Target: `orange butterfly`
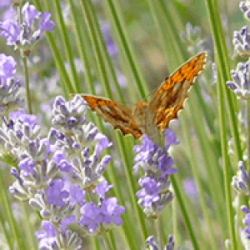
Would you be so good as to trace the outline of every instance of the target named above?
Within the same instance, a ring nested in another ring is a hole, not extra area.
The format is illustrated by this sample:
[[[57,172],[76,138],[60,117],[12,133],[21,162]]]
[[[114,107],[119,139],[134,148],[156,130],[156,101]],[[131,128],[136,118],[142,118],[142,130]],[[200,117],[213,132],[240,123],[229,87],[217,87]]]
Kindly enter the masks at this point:
[[[189,89],[193,84],[196,77],[202,70],[206,60],[206,52],[202,52],[191,59],[179,68],[169,77],[164,80],[154,95],[151,101],[148,103],[140,101],[136,103],[132,109],[113,101],[98,97],[82,95],[82,98],[86,100],[89,107],[94,111],[105,121],[112,124],[115,129],[120,129],[123,135],[132,134],[135,139],[139,139],[142,134],[147,134],[151,140],[157,143],[160,141],[160,133],[162,129],[166,129],[172,119],[177,118],[177,112],[181,109],[183,109],[183,103],[188,96],[187,94]]]

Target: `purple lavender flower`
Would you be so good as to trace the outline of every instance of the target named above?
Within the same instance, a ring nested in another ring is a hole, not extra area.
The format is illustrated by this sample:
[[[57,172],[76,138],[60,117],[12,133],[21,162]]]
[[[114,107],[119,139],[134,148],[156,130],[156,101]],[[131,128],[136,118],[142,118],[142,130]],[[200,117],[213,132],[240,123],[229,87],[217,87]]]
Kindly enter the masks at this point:
[[[18,163],[18,168],[19,166],[20,170],[22,170],[21,174],[25,176],[28,176],[34,169],[36,165],[36,164],[33,160],[29,158],[24,158],[26,159],[21,160],[19,164]]]
[[[42,221],[41,225],[44,230],[45,231],[39,231],[35,233],[35,235],[39,241],[39,248],[42,249],[48,249],[47,247],[53,246],[57,246],[59,250],[59,246],[57,245],[56,238],[56,231],[54,227],[50,222],[46,221]]]
[[[157,214],[161,212],[164,208],[173,198],[173,194],[169,189],[170,185],[169,176],[177,172],[172,166],[174,162],[172,158],[168,154],[167,150],[169,149],[170,145],[175,145],[179,143],[176,140],[176,136],[171,129],[165,130],[165,145],[163,149],[159,144],[155,144],[149,139],[147,135],[142,135],[142,145],[135,145],[134,150],[137,154],[135,157],[135,161],[136,163],[133,169],[137,171],[139,166],[141,166],[145,173],[145,176],[139,179],[139,185],[143,188],[137,192],[136,196],[139,198],[138,203],[143,209],[144,213],[148,216],[155,218],[157,218]]]
[[[146,240],[146,245],[150,247],[148,248],[151,250],[159,250],[159,246],[157,244],[154,240],[154,236],[149,236]]]
[[[61,237],[57,237],[57,233],[53,224],[47,221],[42,221],[42,227],[45,231],[39,231],[35,233],[35,235],[39,241],[39,249],[43,250],[45,249],[49,249],[58,250],[63,248],[64,249],[72,249],[77,250],[81,249],[81,245],[82,241],[75,233],[67,229],[67,233],[63,233]],[[64,228],[62,232],[66,232],[65,231],[64,225],[63,227],[62,224],[66,225],[72,223],[74,220],[74,216],[64,219],[61,223],[60,228]],[[57,241],[60,240],[60,242]]]
[[[83,216],[81,217],[79,223],[81,224],[79,225],[86,226],[88,229],[89,233],[92,233],[96,231],[98,226],[103,222],[103,217],[101,214],[101,208],[95,205],[94,203],[90,202],[81,207],[81,211],[80,211]]]
[[[16,62],[12,56],[7,56],[4,54],[0,54],[0,77],[4,79],[7,79],[13,77],[13,76],[16,72]]]
[[[244,166],[243,161],[240,161],[238,164],[239,171],[238,172],[236,176],[233,176],[231,185],[232,185],[235,190],[241,194],[248,196],[249,196],[250,192],[250,180],[249,173],[248,171],[244,169]]]
[[[110,29],[110,27],[108,23],[106,22],[102,22],[100,28],[101,26],[101,30],[107,49],[107,50],[110,56],[112,57],[116,56],[117,52],[117,49],[115,44],[111,36]]]
[[[60,229],[63,234],[66,232],[67,228],[68,225],[71,224],[75,223],[75,216],[73,215],[70,216],[61,220],[60,225]]]
[[[31,27],[34,19],[38,19],[41,13],[42,12],[37,12],[35,7],[34,5],[30,5],[27,1],[23,6],[22,9],[22,13],[29,27]]]
[[[20,34],[20,26],[13,21],[8,19],[2,22],[0,22],[0,28],[1,32],[0,35],[4,38],[6,39],[6,44],[9,45],[13,45],[19,40]]]
[[[105,193],[109,191],[109,189],[110,189],[114,186],[112,185],[107,185],[109,184],[105,181],[103,182],[98,185],[97,186],[93,191],[93,192],[97,194],[100,200],[103,200],[105,197]]]
[[[250,20],[250,6],[249,1],[241,1],[239,4],[239,6],[241,10],[244,14],[244,17],[248,20]]]
[[[234,81],[227,81],[226,83],[231,90],[235,93],[237,97],[241,99],[246,100],[250,99],[250,90],[249,71],[249,62],[247,61],[248,62],[244,63],[241,62],[237,64],[237,68],[236,71],[232,70],[231,73],[233,80]]]
[[[181,32],[180,36],[184,44],[185,43],[187,46],[188,53],[189,52],[193,54],[197,53],[201,51],[204,51],[203,45],[204,41],[201,38],[201,31],[200,27],[193,27],[191,23],[187,23],[186,26],[186,30],[183,32]]]
[[[22,51],[22,55],[28,55],[30,50],[31,50],[33,45],[40,39],[41,35],[44,31],[53,32],[52,28],[55,24],[50,19],[50,13],[43,13],[36,11],[35,6],[30,4],[27,1],[22,8],[21,12],[23,16],[22,19],[22,23],[20,23],[20,18],[17,18],[17,22],[14,17],[13,20],[9,19],[6,19],[0,22],[0,26],[1,36],[6,39],[7,45],[14,45],[16,50],[18,48]],[[34,30],[34,24],[39,23],[35,26],[38,26],[37,30]],[[41,15],[40,22],[38,21]]]
[[[185,192],[187,195],[193,198],[193,197],[197,197],[197,191],[195,183],[193,179],[191,178],[187,178],[183,180],[183,184]]]
[[[173,235],[169,235],[168,240],[168,242],[165,248],[167,249],[165,250],[174,250],[174,239]]]
[[[68,134],[74,134],[78,128],[80,128],[86,123],[86,119],[84,116],[87,109],[86,103],[83,98],[82,99],[80,95],[76,95],[71,102],[66,103],[66,102],[64,98],[60,96],[56,97],[56,98],[53,105],[53,112],[54,118],[52,119],[52,123],[55,128],[60,128],[60,132]]]
[[[65,158],[64,152],[59,150],[57,150],[53,156],[53,158],[52,158],[54,162],[58,164],[59,167],[62,172],[70,172],[72,170],[72,166],[71,165]]]
[[[4,11],[2,15],[2,19],[3,21],[9,19],[10,19],[16,14],[16,10],[15,10],[11,7],[12,3],[10,0],[1,0],[0,5],[0,9]]]
[[[44,31],[53,32],[52,27],[54,26],[54,22],[50,20],[51,14],[47,12],[44,12],[41,17],[40,26],[39,28],[42,33]]]
[[[4,7],[5,6],[10,6],[11,4],[10,0],[2,0],[0,3],[0,8]]]
[[[67,191],[63,190],[64,184],[62,180],[58,179],[54,179],[48,187],[46,188],[45,192],[47,196],[47,198],[46,202],[49,204],[53,204],[57,206],[62,207],[65,205],[65,201],[63,201],[69,197],[69,193]]]
[[[49,134],[50,142],[54,144],[55,147],[64,152],[67,162],[72,168],[71,172],[77,180],[81,182],[84,188],[93,190],[97,184],[103,182],[103,175],[106,166],[112,158],[108,155],[101,157],[101,152],[112,145],[104,135],[100,133],[96,127],[92,123],[88,122],[84,116],[87,108],[86,103],[80,95],[76,95],[70,102],[66,102],[63,97],[57,97],[54,102],[53,109],[54,118],[52,120],[53,125],[58,129],[52,129]],[[94,151],[89,149],[95,144]],[[83,159],[78,159],[80,154]],[[92,154],[89,153],[92,151]]]
[[[43,219],[52,221],[53,225],[45,221],[42,225],[45,230],[44,232],[38,232],[36,236],[40,239],[39,246],[40,249],[56,249],[57,245],[73,249],[80,249],[81,241],[76,232],[71,231],[66,228],[70,224],[75,223],[75,218],[72,214],[75,208],[74,204],[70,203],[69,192],[65,190],[66,186],[64,180],[59,178],[55,179],[55,176],[60,174],[66,168],[65,163],[64,154],[60,151],[57,152],[49,142],[48,138],[41,138],[40,133],[40,127],[36,125],[34,115],[28,115],[21,111],[10,114],[10,124],[5,124],[5,131],[0,129],[0,136],[5,147],[10,150],[6,150],[18,163],[20,170],[20,174],[14,167],[10,173],[17,179],[9,188],[11,194],[22,201],[28,201],[30,206],[34,209],[38,211]],[[54,225],[61,229],[56,232],[61,235],[55,239],[60,239],[60,244],[54,240],[55,236]]]
[[[118,201],[117,198],[113,197],[112,198],[108,198],[108,199],[102,202],[101,211],[101,213],[103,217],[103,222],[109,225],[113,222],[116,226],[120,226],[122,223],[122,219],[121,221],[120,215],[124,213],[125,209],[124,207],[117,205]]]
[[[47,138],[40,135],[41,128],[37,125],[35,116],[26,114],[21,110],[9,115],[9,123],[5,122],[0,130],[0,144],[6,153],[14,159],[20,171],[13,167],[11,173],[16,179],[9,189],[11,194],[22,201],[27,201],[31,207],[39,212],[44,221],[43,225],[44,231],[36,233],[40,249],[55,249],[59,246],[66,249],[81,249],[81,241],[76,232],[69,230],[75,226],[80,227],[82,232],[89,234],[100,234],[102,227],[107,231],[122,224],[121,215],[124,211],[123,207],[119,206],[116,197],[111,197],[106,199],[105,195],[112,186],[108,184],[103,176],[106,167],[112,156],[102,154],[103,150],[113,145],[93,124],[88,122],[85,117],[86,107],[83,99],[79,95],[67,103],[62,97],[57,97],[54,106],[54,123],[58,129],[52,128]],[[85,199],[85,193],[96,195],[96,199],[88,203]],[[81,217],[72,215],[77,205],[82,213]]]
[[[81,208],[86,202],[84,200],[85,194],[86,192],[85,191],[78,188],[79,186],[79,184],[75,184],[70,187],[70,191],[71,201],[73,202],[77,202]]]
[[[106,231],[110,230],[114,228],[114,226],[119,226],[123,223],[120,217],[125,211],[124,207],[117,205],[118,200],[114,197],[111,197],[105,200],[105,193],[111,188],[105,180],[104,182],[99,184],[95,189],[93,193],[96,193],[99,199],[99,204],[97,205],[91,202],[84,204],[81,208],[81,214],[84,214],[80,219],[80,224],[88,228],[89,233],[93,234],[93,233],[97,234],[101,233],[101,228],[100,226],[104,227]]]
[[[167,129],[166,131],[165,129],[165,148],[163,148],[157,144],[155,144],[149,139],[147,135],[143,135],[142,138],[142,145],[136,145],[134,148],[134,152],[138,154],[135,157],[136,165],[134,166],[134,170],[137,170],[140,165],[144,170],[145,171],[150,169],[151,171],[156,172],[161,172],[164,174],[169,173],[167,174],[172,174],[177,172],[177,170],[172,168],[171,166],[173,165],[173,161],[169,159],[167,152],[168,149],[171,144],[177,145],[179,143],[177,142],[176,141],[176,136],[173,136],[173,132],[171,129]],[[168,163],[165,167],[164,163],[166,162]]]
[[[160,250],[160,249],[157,243],[155,242],[154,237],[155,236],[149,236],[146,240],[146,245],[149,246],[149,250]],[[174,250],[174,239],[173,235],[169,235],[167,244],[166,245],[164,248],[164,250]],[[180,250],[180,248],[177,248],[177,250],[179,249]]]
[[[239,33],[239,31],[234,31],[234,37],[233,42],[235,50],[235,52],[239,55],[243,57],[249,57],[250,55],[250,35],[248,32],[248,26],[244,26]]]
[[[136,195],[137,197],[138,198],[143,200],[140,203],[143,207],[150,206],[152,202],[153,203],[154,203],[160,200],[160,196],[158,195],[159,189],[158,184],[154,179],[147,176],[145,177],[143,179],[143,177],[139,179],[139,184],[143,189],[138,191]]]
[[[16,62],[12,56],[7,56],[4,54],[0,54],[0,114],[1,116],[6,115],[11,111],[16,109],[22,105],[24,101],[25,100],[20,98],[20,89],[21,85],[19,80],[14,80],[14,75],[16,71]]]
[[[243,218],[243,222],[246,226],[245,230],[242,230],[241,233],[241,239],[243,244],[245,248],[245,249],[249,249],[250,245],[250,213],[249,209],[245,206],[241,206],[241,211],[245,213],[246,215],[244,219]]]

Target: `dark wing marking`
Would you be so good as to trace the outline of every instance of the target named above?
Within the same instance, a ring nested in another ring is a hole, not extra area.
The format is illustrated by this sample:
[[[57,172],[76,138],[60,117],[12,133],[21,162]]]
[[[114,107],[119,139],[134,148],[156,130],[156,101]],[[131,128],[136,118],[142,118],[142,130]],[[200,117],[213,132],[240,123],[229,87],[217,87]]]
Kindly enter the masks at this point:
[[[142,133],[137,127],[134,122],[131,109],[130,109],[125,106],[110,100],[105,99],[97,97],[91,96],[82,95],[82,98],[87,102],[89,107],[94,111],[106,122],[110,123],[115,129],[119,129],[122,133],[123,135],[130,134],[131,134],[137,139],[141,137]]]
[[[175,71],[171,76],[166,78],[160,86],[152,99],[149,104],[149,108],[154,115],[154,124],[158,127],[159,131],[168,127],[170,120],[177,118],[177,112],[181,109],[183,109],[183,104],[185,100],[188,96],[188,91],[193,84],[195,79],[204,67],[205,63],[206,56],[206,52],[202,52],[187,62]]]

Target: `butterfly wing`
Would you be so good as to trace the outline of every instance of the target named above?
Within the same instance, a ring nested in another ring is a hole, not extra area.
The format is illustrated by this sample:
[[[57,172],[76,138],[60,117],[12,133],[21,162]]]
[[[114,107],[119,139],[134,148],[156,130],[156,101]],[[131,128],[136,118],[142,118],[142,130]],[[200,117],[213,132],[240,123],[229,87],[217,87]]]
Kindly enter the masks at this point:
[[[92,96],[82,95],[82,97],[88,104],[92,111],[95,111],[97,114],[99,116],[106,122],[110,123],[115,129],[119,129],[122,133],[123,135],[130,134],[131,134],[137,139],[141,137],[142,133],[138,127],[136,125],[133,118],[131,109],[130,109],[125,106],[110,100],[102,98]]]
[[[154,124],[158,127],[159,133],[162,129],[166,129],[168,126],[171,119],[177,118],[177,112],[181,109],[183,109],[183,104],[185,100],[188,96],[188,90],[193,84],[197,76],[203,68],[206,60],[206,52],[203,52],[191,59],[174,72],[171,76],[166,78],[161,85],[153,97],[149,104],[149,108],[154,116]]]

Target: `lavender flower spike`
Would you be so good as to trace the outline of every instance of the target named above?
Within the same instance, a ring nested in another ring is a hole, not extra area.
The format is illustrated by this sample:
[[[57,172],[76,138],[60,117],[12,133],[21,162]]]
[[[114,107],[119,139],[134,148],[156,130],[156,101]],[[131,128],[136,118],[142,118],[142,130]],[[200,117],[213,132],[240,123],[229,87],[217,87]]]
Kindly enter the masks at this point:
[[[239,31],[234,31],[234,37],[233,42],[235,50],[235,52],[239,55],[243,57],[249,57],[250,55],[250,35],[248,32],[248,26],[244,26],[239,33]]]
[[[235,190],[241,194],[248,196],[249,196],[250,192],[250,180],[249,173],[248,171],[244,169],[243,161],[240,161],[238,165],[239,169],[237,176],[233,176],[232,180],[232,184],[231,184]]]
[[[125,211],[124,207],[117,205],[117,200],[114,196],[107,199],[105,197],[105,193],[113,186],[109,185],[105,181],[97,185],[98,186],[92,192],[97,195],[98,201],[98,205],[92,202],[88,203],[84,203],[81,207],[80,211],[82,215],[79,221],[80,225],[86,230],[88,234],[95,235],[102,234],[101,229],[103,228],[107,231],[112,230],[113,228],[122,224],[122,221],[120,217]]]
[[[26,2],[21,9],[22,17],[21,19],[13,16],[13,20],[11,19],[7,19],[1,22],[0,23],[0,35],[6,39],[6,45],[14,45],[16,50],[18,48],[22,51],[22,56],[27,56],[31,50],[34,44],[39,40],[41,36],[44,31],[53,32],[52,27],[54,26],[54,22],[50,20],[50,13],[43,13],[36,11],[35,6],[30,4]],[[17,11],[16,14],[17,16]],[[40,23],[39,21],[40,18]]]
[[[237,98],[245,100],[249,100],[250,98],[250,90],[249,71],[249,61],[245,62],[247,63],[241,63],[241,62],[237,64],[237,68],[236,71],[234,70],[231,71],[231,76],[232,74],[233,81],[227,81],[226,83],[231,90],[236,94]]]
[[[185,31],[181,32],[180,35],[182,41],[187,47],[188,52],[194,54],[199,52],[200,51],[204,50],[203,45],[203,41],[201,37],[201,31],[200,27],[196,26],[195,27],[190,23],[188,23],[187,22]]]
[[[160,250],[160,249],[157,243],[155,242],[154,237],[155,236],[150,236],[146,239],[146,243],[148,247],[149,245],[149,250]],[[175,246],[174,239],[173,235],[169,235],[167,244],[166,245],[164,248],[164,250],[174,250],[174,244]],[[180,250],[179,246],[176,250]]]
[[[57,96],[54,102],[53,107],[53,112],[54,118],[52,119],[52,123],[54,127],[60,129],[60,132],[65,133],[68,135],[72,135],[86,123],[86,119],[84,116],[86,112],[87,108],[86,103],[81,97],[80,95],[75,95],[73,99],[69,102],[66,103],[65,99],[61,96]]]
[[[250,213],[249,209],[245,206],[241,206],[241,211],[245,213],[246,215],[244,219],[243,218],[243,222],[247,227],[246,226],[245,230],[241,230],[240,234],[242,243],[244,245],[245,249],[250,249]]]
[[[247,0],[246,1],[242,1],[239,3],[239,7],[244,14],[244,17],[248,20],[250,20],[250,2]]]
[[[16,70],[15,65],[16,67],[16,62],[12,56],[7,56],[4,54],[0,54],[0,116],[6,115],[11,111],[15,110],[19,107],[24,103],[24,99],[20,97],[20,89],[21,85],[19,80],[15,80],[14,77]]]
[[[150,217],[157,218],[157,216],[164,208],[173,198],[173,193],[169,190],[170,184],[169,176],[177,172],[172,166],[174,162],[172,158],[168,154],[167,150],[168,150],[171,144],[179,144],[176,140],[176,136],[170,128],[165,131],[165,145],[163,149],[159,144],[155,144],[149,139],[147,135],[142,135],[142,145],[136,145],[134,148],[134,152],[136,152],[135,161],[137,162],[134,167],[134,170],[137,170],[140,165],[146,174],[139,179],[139,185],[143,188],[136,193],[136,195],[139,198],[138,203],[142,208],[145,214]]]
[[[67,230],[67,232],[57,237],[57,233],[54,226],[50,222],[46,221],[42,221],[41,227],[45,230],[43,231],[39,231],[35,233],[35,235],[39,241],[39,245],[38,245],[40,250],[49,249],[53,250],[68,249],[72,249],[77,250],[81,249],[82,245],[81,247],[82,240],[78,237],[76,233],[72,232],[71,230]]]

